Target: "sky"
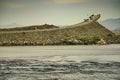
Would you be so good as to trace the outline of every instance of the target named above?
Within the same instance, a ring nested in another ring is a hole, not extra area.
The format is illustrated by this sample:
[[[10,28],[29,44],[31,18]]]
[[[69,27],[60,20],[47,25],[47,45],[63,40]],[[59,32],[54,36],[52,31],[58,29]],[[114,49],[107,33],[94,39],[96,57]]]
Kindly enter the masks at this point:
[[[95,14],[101,14],[101,17],[99,21],[102,21],[108,19],[113,19],[120,18],[120,0],[0,0],[0,25],[4,25],[8,24],[15,23],[22,25],[37,25],[46,24],[63,25],[70,25],[78,23],[89,17],[90,15]]]

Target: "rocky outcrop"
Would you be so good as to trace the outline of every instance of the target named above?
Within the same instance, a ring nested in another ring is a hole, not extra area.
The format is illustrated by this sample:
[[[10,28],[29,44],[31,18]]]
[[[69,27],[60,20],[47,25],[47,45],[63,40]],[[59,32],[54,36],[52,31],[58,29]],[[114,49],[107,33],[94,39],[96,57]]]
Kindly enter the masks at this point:
[[[55,28],[51,29],[37,30],[21,31],[14,31],[4,32],[0,32],[0,45],[45,45],[60,44],[66,37],[75,36],[98,36],[104,39],[105,41],[110,42],[111,42],[111,41],[115,35],[115,34],[110,31],[97,22],[97,21],[100,17],[100,15],[95,15],[97,16],[92,17],[92,19],[87,20],[89,21],[82,22],[77,24],[62,28]]]

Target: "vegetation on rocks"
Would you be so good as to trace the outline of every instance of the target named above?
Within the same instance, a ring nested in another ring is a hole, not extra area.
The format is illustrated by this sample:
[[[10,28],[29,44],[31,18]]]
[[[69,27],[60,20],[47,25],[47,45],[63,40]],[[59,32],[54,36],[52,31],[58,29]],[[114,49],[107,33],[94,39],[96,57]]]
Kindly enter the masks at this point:
[[[10,28],[8,28],[0,29],[0,31],[17,31],[30,30],[34,30],[47,29],[55,28],[59,28],[60,27],[53,25],[45,24],[43,25],[35,25],[23,27]]]
[[[94,44],[105,45],[106,44],[105,40],[102,39],[102,38],[94,36],[72,36],[70,37],[66,37],[63,42],[65,44],[78,44],[85,45]]]

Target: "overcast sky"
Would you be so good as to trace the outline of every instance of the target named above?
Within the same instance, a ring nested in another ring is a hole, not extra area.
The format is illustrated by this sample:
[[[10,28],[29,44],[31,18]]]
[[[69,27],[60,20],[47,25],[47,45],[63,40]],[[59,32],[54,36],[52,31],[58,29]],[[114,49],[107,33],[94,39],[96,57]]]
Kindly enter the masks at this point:
[[[113,18],[120,18],[120,0],[0,0],[0,25],[4,25],[12,23],[16,23],[22,25],[36,25],[48,23],[46,24],[64,25],[69,25],[74,24],[80,22],[84,19],[88,17],[92,14],[99,14],[99,12],[102,16],[100,20],[100,21]]]

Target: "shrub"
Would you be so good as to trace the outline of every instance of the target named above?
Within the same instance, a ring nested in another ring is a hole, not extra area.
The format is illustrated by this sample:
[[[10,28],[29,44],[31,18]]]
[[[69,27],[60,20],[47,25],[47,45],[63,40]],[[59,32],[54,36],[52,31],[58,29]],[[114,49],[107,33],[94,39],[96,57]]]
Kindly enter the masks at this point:
[[[66,44],[86,44],[84,45],[93,44],[105,44],[105,41],[99,37],[93,36],[72,36],[70,37],[66,37],[63,42]]]

